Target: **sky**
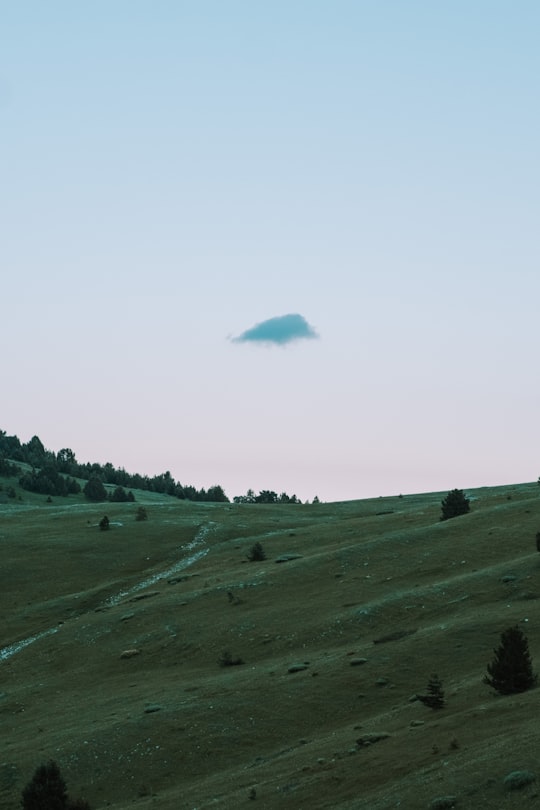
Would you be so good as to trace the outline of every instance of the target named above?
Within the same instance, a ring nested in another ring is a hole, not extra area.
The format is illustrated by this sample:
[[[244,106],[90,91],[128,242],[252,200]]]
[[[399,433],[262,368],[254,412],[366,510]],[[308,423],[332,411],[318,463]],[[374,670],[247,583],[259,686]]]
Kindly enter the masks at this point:
[[[540,475],[538,358],[540,133],[540,4],[535,0],[271,0],[20,0],[0,0],[0,428],[24,442],[37,434],[48,449],[72,448],[80,462],[98,461],[152,476],[169,470],[176,480],[200,488],[220,484],[230,498],[251,488],[331,501],[534,481]]]

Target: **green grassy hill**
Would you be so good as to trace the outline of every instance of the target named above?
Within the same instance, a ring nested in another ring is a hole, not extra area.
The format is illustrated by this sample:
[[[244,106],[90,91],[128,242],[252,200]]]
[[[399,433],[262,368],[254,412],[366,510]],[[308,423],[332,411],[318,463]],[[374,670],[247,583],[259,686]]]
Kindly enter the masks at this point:
[[[18,490],[15,480],[0,479],[1,607],[0,706],[3,751],[0,766],[0,807],[13,809],[38,764],[52,758],[58,762],[71,796],[84,796],[94,808],[134,809],[288,808],[292,810],[426,808],[438,797],[456,795],[459,808],[520,808],[540,791],[540,781],[520,791],[505,791],[502,778],[512,770],[539,771],[537,714],[538,690],[503,698],[481,682],[502,630],[517,623],[528,635],[533,661],[540,667],[540,558],[534,542],[540,527],[540,491],[537,484],[469,490],[471,513],[440,523],[442,492],[321,505],[248,505],[193,503],[137,491],[135,504],[90,504],[78,496],[51,499]],[[432,671],[443,680],[448,705],[437,713],[412,698],[424,690]],[[268,554],[264,562],[248,562],[246,554],[257,540]],[[243,659],[244,665],[223,667],[218,664],[224,650]],[[106,512],[112,524],[109,532],[100,532],[97,525]],[[134,520],[139,505],[147,507],[148,521]],[[371,733],[389,735],[370,745],[363,744]],[[5,495],[9,485],[15,486],[15,498]]]

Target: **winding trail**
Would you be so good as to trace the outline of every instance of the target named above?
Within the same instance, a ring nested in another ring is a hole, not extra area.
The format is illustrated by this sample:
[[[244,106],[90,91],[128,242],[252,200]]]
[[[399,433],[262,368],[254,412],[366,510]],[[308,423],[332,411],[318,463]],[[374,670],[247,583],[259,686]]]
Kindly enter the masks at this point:
[[[181,547],[182,551],[194,552],[184,557],[165,570],[152,575],[125,590],[120,591],[107,599],[102,606],[106,608],[113,607],[132,594],[142,590],[187,568],[205,556],[210,550],[206,543],[207,536],[217,524],[210,522],[200,528],[191,542]],[[0,661],[7,660],[33,643],[43,638],[56,633],[61,629],[63,625],[50,628],[0,649]]]

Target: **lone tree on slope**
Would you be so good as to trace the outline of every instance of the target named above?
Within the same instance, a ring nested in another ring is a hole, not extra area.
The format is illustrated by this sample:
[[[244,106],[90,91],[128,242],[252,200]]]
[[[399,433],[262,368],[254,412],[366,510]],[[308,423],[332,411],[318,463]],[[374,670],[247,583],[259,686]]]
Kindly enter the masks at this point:
[[[73,798],[69,797],[66,788],[66,783],[60,772],[58,765],[51,759],[48,763],[40,765],[35,771],[33,776],[22,791],[21,806],[24,810],[91,810],[89,803],[81,797]]]
[[[461,515],[468,513],[470,510],[470,502],[461,489],[454,489],[448,493],[441,503],[442,510],[440,520],[442,521]]]
[[[418,699],[425,705],[433,709],[440,709],[444,707],[445,701],[445,697],[442,683],[437,674],[433,674],[430,678],[427,687],[427,695],[418,695]]]
[[[526,637],[519,627],[513,626],[502,633],[499,647],[494,652],[494,659],[487,667],[487,674],[482,681],[503,695],[513,694],[526,691],[534,687],[537,682],[537,676],[533,671],[531,658]]]
[[[22,792],[21,803],[23,810],[65,810],[68,805],[68,799],[65,781],[62,776],[57,763],[52,760],[39,766],[31,779]]]

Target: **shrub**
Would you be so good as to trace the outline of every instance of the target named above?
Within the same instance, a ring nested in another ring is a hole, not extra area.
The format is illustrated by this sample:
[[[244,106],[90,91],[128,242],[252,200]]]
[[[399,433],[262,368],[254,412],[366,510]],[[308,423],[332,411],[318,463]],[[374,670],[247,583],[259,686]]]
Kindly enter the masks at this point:
[[[224,651],[221,655],[218,663],[222,667],[228,667],[232,666],[243,665],[244,663],[243,659],[239,657],[233,657],[229,651]]]
[[[513,694],[527,691],[537,684],[537,676],[533,671],[528,645],[528,640],[518,626],[512,626],[502,633],[499,647],[494,652],[494,659],[487,667],[487,674],[482,681],[503,695]]]
[[[250,561],[262,561],[266,559],[266,554],[260,542],[255,542],[251,548],[247,556]]]
[[[468,513],[470,510],[470,502],[461,489],[454,489],[448,493],[441,503],[442,510],[440,520],[442,521]]]
[[[536,535],[536,547],[538,552],[540,552],[540,532],[537,532]]]
[[[110,526],[110,522],[108,516],[104,516],[100,521],[99,523],[99,527],[101,531],[104,531],[109,530]]]
[[[142,506],[140,506],[137,510],[135,517],[136,522],[137,521],[144,521],[148,519],[148,516],[146,508]]]

